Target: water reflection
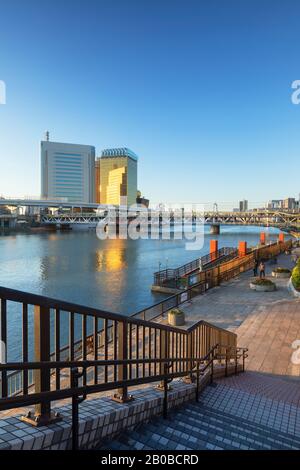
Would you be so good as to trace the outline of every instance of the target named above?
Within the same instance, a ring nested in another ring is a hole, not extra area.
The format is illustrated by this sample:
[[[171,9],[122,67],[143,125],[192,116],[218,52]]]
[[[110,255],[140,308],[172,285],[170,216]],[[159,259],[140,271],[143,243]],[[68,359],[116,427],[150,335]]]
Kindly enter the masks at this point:
[[[125,240],[114,240],[113,246],[110,246],[107,248],[98,249],[96,252],[96,270],[99,272],[105,271],[108,272],[112,272],[124,269],[128,267],[126,256],[126,251]]]
[[[30,235],[22,234],[0,237],[0,285],[64,300],[127,315],[142,309],[164,298],[161,294],[153,294],[150,289],[154,273],[159,267],[175,267],[190,261],[208,252],[210,239],[216,237],[209,234],[209,230],[207,226],[203,249],[195,251],[186,251],[185,240],[125,240],[121,239],[100,241],[94,232],[76,232],[38,233]],[[247,240],[249,246],[258,244],[261,228],[251,227],[233,227],[227,226],[221,228],[221,233],[218,237],[219,247],[226,246],[236,247],[239,240]],[[19,310],[12,306],[10,310],[9,325],[9,334],[20,331],[21,326]],[[11,359],[19,352],[18,341],[9,344]],[[271,240],[277,237],[278,229],[264,229],[268,234],[267,240]]]

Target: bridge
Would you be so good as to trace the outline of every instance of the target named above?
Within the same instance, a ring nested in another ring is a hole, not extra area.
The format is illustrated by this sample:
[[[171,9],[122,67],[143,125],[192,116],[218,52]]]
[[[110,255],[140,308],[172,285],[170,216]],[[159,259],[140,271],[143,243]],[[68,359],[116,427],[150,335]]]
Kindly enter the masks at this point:
[[[236,212],[204,212],[204,214],[188,213],[183,213],[182,220],[175,219],[177,223],[193,223],[200,222],[211,226],[212,233],[219,234],[221,225],[237,225],[270,226],[285,230],[296,230],[300,228],[300,212],[290,212],[263,210],[258,211]],[[41,220],[44,224],[66,225],[77,224],[84,224],[95,225],[104,218],[107,212],[107,206],[97,206],[98,212],[80,213],[73,212],[67,213],[59,213],[52,215],[44,215]],[[175,222],[172,212],[164,213],[156,211],[151,211],[148,218],[149,224],[155,222],[160,224],[164,224],[164,216],[166,220],[169,218],[171,224]],[[132,218],[137,216],[142,209],[138,208],[130,211],[128,215]],[[118,218],[118,208],[116,208],[116,215]]]
[[[212,232],[218,234],[220,225],[242,225],[265,226],[273,226],[282,229],[300,229],[300,211],[269,210],[264,208],[238,212],[239,211],[218,211],[216,206],[213,211],[198,212],[181,209],[181,216],[188,222],[202,221],[212,227]],[[63,225],[78,224],[85,224],[96,225],[105,215],[111,205],[92,203],[74,202],[63,199],[46,200],[46,199],[11,198],[9,199],[0,199],[0,212],[2,207],[18,208],[23,207],[34,207],[42,209],[58,209],[54,215],[46,214],[42,215],[41,221],[45,224]],[[160,220],[164,218],[170,218],[171,224],[174,220],[174,212],[171,208],[168,212],[160,209],[151,208],[151,215],[149,211],[149,222],[152,218]],[[134,217],[140,212],[145,210],[142,206],[137,206],[129,210],[130,217]],[[117,213],[121,209],[125,209],[118,206],[114,206]],[[64,210],[68,210],[68,212],[61,213]]]
[[[99,206],[99,204],[95,203],[71,202],[66,199],[52,199],[54,200],[46,199],[42,199],[34,198],[30,199],[24,198],[17,198],[1,199],[0,197],[0,207],[3,206],[18,208],[19,207],[29,207],[50,208],[75,209],[73,208],[86,209],[92,209],[96,210]]]

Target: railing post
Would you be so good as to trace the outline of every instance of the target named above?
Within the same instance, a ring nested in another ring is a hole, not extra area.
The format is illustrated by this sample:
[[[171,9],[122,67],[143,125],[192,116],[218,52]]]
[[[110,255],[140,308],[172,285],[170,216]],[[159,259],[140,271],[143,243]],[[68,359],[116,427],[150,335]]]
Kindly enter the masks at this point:
[[[193,332],[188,332],[186,336],[186,358],[192,358],[193,356]],[[187,376],[184,377],[184,382],[187,383],[193,383],[194,381],[193,375],[192,372],[193,365],[192,361],[187,361],[186,363],[187,371],[189,371]]]
[[[238,372],[238,357],[237,348],[235,348],[235,372],[236,376]]]
[[[199,361],[197,361],[196,378],[196,402],[200,401],[199,400],[199,384],[200,376]]]
[[[117,338],[118,348],[118,360],[122,360],[127,361],[128,359],[128,325],[127,321],[119,321],[118,324],[117,334]],[[127,386],[124,385],[122,388],[118,389],[116,394],[113,395],[113,400],[120,403],[124,403],[132,400],[133,398],[128,392]],[[128,378],[128,364],[127,363],[123,364],[118,364],[118,381],[126,381]]]
[[[164,330],[160,330],[160,347],[159,349],[160,355],[159,359],[168,359],[169,345],[168,343],[169,339],[168,331]],[[159,365],[159,374],[164,376],[164,378],[156,388],[161,391],[165,391],[163,392],[166,393],[166,386],[169,391],[171,388],[167,380],[167,386],[166,384],[166,370],[168,373],[168,363],[163,361],[161,361]]]
[[[211,353],[211,367],[210,382],[211,386],[213,384],[214,374],[214,349]]]
[[[74,395],[72,397],[72,450],[75,451],[79,449],[79,404],[86,399],[86,393],[81,397]],[[86,372],[79,373],[78,368],[71,368],[71,386],[73,389],[78,388],[78,380],[81,376],[86,377]]]
[[[7,362],[7,304],[5,299],[0,299],[0,355],[0,359],[2,363]],[[8,391],[7,371],[2,371],[1,376],[1,394],[2,398],[7,397]]]
[[[229,376],[228,375],[228,348],[226,348],[225,353],[225,377]]]
[[[243,350],[243,362],[242,369],[244,373],[245,371],[245,353],[246,353],[244,349]]]
[[[34,306],[34,339],[35,361],[38,362],[50,362],[50,308],[39,306]],[[35,411],[33,416],[30,411],[26,416],[22,417],[22,420],[27,422],[35,426],[47,425],[61,419],[57,413],[55,414],[51,413],[51,403],[49,400],[45,400],[35,406]],[[49,368],[43,368],[41,365],[41,368],[34,371],[34,375],[35,393],[46,392],[50,391],[51,379],[50,374],[51,372]]]
[[[167,377],[168,371],[168,365],[169,364],[165,363],[163,365],[164,374],[164,378],[163,382],[164,386],[164,390],[163,409],[163,415],[164,419],[167,419],[168,409],[168,381]]]

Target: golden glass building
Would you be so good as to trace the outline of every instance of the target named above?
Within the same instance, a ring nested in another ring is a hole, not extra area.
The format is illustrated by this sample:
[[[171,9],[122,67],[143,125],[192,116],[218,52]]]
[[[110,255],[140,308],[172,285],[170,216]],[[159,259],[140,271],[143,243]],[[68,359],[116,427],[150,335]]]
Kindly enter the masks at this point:
[[[101,158],[99,159],[100,165],[99,171],[100,175],[100,204],[124,205],[129,205],[136,204],[137,188],[137,164],[138,158],[136,154],[127,148],[115,148],[111,149],[106,149],[102,151]]]

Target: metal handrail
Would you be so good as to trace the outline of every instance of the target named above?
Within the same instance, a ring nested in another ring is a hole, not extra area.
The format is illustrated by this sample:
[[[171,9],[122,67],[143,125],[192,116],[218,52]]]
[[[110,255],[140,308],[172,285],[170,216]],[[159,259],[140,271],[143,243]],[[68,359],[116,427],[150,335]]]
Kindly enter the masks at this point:
[[[13,363],[0,364],[0,372],[12,370],[32,370],[60,368],[61,369],[69,368],[70,369],[75,367],[85,369],[96,366],[113,365],[135,365],[150,364],[155,363],[160,364],[180,362],[202,364],[206,361],[208,361],[200,371],[203,372],[211,365],[212,360],[220,360],[220,354],[214,352],[221,346],[216,343],[204,357],[173,358],[169,357],[157,359],[106,360],[101,360],[95,361],[91,360],[83,361],[68,361]],[[145,383],[162,381],[165,377],[164,373],[143,378],[124,381],[113,381],[108,384],[87,385],[81,386],[75,389],[71,387],[59,390],[51,390],[19,396],[0,398],[0,410],[30,406],[40,402],[41,400],[54,401],[61,399],[71,398],[72,396],[84,393],[88,394],[97,393],[101,391],[112,390],[125,384],[128,386],[140,385]],[[171,372],[166,375],[170,378],[182,377],[194,372],[195,366],[180,372]],[[235,348],[247,352],[248,348]]]
[[[76,451],[79,447],[79,404],[86,399],[87,395],[103,391],[113,390],[117,387],[129,388],[127,387],[134,386],[161,381],[163,394],[163,415],[166,419],[168,411],[168,384],[175,378],[183,377],[187,374],[192,378],[196,378],[195,397],[197,402],[199,400],[200,380],[200,375],[204,375],[207,369],[210,368],[210,381],[212,384],[214,377],[214,360],[220,360],[218,351],[222,346],[215,344],[204,357],[198,357],[174,358],[170,357],[155,359],[148,359],[105,361],[74,361],[36,362],[4,364],[0,364],[0,372],[6,371],[12,368],[19,368],[20,370],[31,369],[48,370],[49,374],[53,366],[60,368],[69,368],[71,373],[71,383],[68,388],[60,390],[49,390],[21,396],[0,398],[0,410],[4,410],[14,408],[26,407],[43,403],[43,406],[47,406],[52,401],[72,398],[72,449]],[[145,364],[159,363],[163,368],[159,374],[142,378],[128,379],[121,381],[115,380],[107,384],[100,384],[88,385],[85,383],[79,384],[79,377],[86,377],[86,372],[88,368],[97,366],[108,363],[123,367],[127,367],[133,364],[143,365]],[[243,362],[243,366],[242,370],[244,371],[245,354],[247,349],[239,348],[235,348],[235,373],[238,374],[238,357],[236,353],[238,349],[242,351]],[[170,371],[174,364],[183,362],[191,366],[183,371]],[[226,351],[226,376],[228,369],[228,365],[227,348]],[[31,418],[30,412],[26,418]],[[58,412],[55,417],[59,419]],[[82,372],[77,371],[80,367]]]
[[[192,272],[196,270],[201,266],[203,267],[217,261],[221,261],[224,256],[232,256],[237,253],[237,249],[229,247],[222,247],[222,248],[213,253],[210,253],[206,255],[191,261],[177,268],[166,268],[168,269],[158,271],[154,273],[154,285],[159,285],[163,281],[167,279],[175,279]]]

